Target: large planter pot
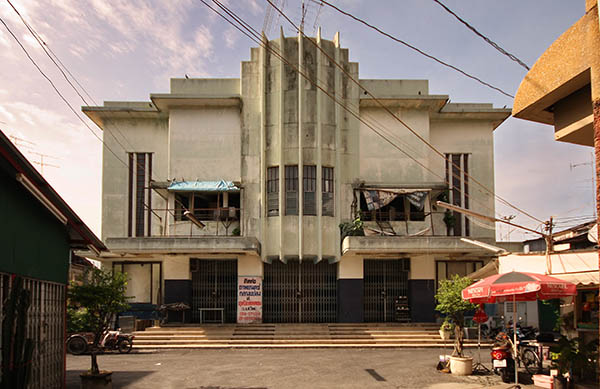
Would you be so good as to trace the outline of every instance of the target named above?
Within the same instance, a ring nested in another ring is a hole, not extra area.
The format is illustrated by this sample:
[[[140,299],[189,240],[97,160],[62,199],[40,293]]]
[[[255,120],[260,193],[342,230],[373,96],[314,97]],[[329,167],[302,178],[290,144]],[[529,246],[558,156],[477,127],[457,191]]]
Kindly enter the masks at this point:
[[[450,358],[450,370],[452,374],[457,375],[471,375],[472,373],[473,361],[473,357],[454,357],[454,356]]]
[[[439,333],[442,340],[449,340],[452,332],[451,331],[439,330]]]
[[[568,389],[568,382],[566,378],[562,376],[558,375],[560,376],[554,376],[553,381],[553,388],[556,389]]]
[[[100,374],[93,375],[89,373],[80,374],[81,380],[81,389],[112,389],[112,371],[101,371]]]

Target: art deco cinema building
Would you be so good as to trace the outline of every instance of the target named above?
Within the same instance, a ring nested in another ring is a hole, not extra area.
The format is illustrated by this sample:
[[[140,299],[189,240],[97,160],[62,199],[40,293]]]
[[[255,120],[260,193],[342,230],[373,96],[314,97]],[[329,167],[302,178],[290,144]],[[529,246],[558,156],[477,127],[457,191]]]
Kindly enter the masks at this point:
[[[490,104],[454,104],[447,95],[429,95],[427,80],[359,80],[359,63],[349,61],[348,49],[341,48],[338,34],[332,41],[322,39],[282,36],[252,50],[250,60],[242,63],[240,79],[172,79],[170,94],[151,94],[148,102],[105,102],[103,106],[82,108],[84,112],[104,130],[102,237],[110,252],[99,257],[104,265],[129,274],[128,292],[139,306],[185,301],[192,309],[186,320],[200,322],[223,315],[224,322],[379,322],[396,320],[394,304],[401,300],[411,308],[405,320],[416,322],[434,321],[436,282],[453,274],[467,274],[481,267],[495,254],[471,241],[495,242],[495,227],[434,206],[438,198],[489,216],[494,215],[493,131],[510,115],[510,109],[496,109]],[[359,216],[366,236],[344,236]],[[259,286],[251,298],[241,292],[245,281]],[[243,302],[254,300],[250,317]]]

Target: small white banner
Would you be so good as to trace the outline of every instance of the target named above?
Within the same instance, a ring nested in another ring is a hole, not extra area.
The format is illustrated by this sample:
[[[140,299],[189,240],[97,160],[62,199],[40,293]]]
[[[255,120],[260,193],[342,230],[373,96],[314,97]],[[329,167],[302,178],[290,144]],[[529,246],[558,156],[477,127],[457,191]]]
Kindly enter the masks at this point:
[[[263,292],[262,285],[262,277],[250,276],[240,276],[238,279],[238,295],[237,318],[237,323],[262,323],[262,296]]]

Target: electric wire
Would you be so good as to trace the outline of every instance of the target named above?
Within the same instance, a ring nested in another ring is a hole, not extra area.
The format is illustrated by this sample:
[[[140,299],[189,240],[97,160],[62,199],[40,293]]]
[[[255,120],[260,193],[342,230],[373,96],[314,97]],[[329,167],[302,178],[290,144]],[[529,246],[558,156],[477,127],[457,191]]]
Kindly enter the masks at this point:
[[[108,150],[120,161],[127,166],[120,158],[112,149],[108,148],[104,142],[93,130],[77,112],[73,107],[58,89],[52,80],[48,77],[31,56],[20,41],[0,16],[0,21],[4,26],[9,33],[14,39],[24,52],[28,58],[40,73],[48,82],[56,93],[72,112],[97,139],[106,146]]]
[[[402,120],[369,91],[361,85],[359,81],[354,78],[342,65],[338,63],[324,50],[315,42],[309,38],[308,41],[310,42],[319,50],[349,78],[354,83],[370,97],[383,109],[406,128],[421,141],[437,154],[455,167],[466,176],[490,194],[506,205],[529,217],[538,222],[543,222],[523,210],[513,205],[498,195],[467,173],[459,166],[450,160],[440,151]],[[266,0],[271,6],[275,10],[283,16],[302,36],[307,37],[302,30],[297,26],[275,5],[270,0]]]
[[[319,0],[317,1],[330,7],[340,13],[372,29],[394,41],[403,45],[424,56],[469,78],[506,96],[514,99],[514,95],[507,92],[498,87],[492,85],[475,76],[470,74],[463,70],[440,59],[424,51],[409,43],[386,32],[360,18],[357,17],[324,0]]]
[[[21,14],[11,2],[10,0],[7,0],[8,3],[19,17],[23,23],[48,57],[54,64],[67,82],[80,98],[85,105],[90,105],[71,81],[65,72],[66,71],[88,97],[95,105],[98,105],[77,79],[60,60],[57,55],[53,52],[47,44],[29,23],[24,18]],[[108,128],[107,131],[123,149],[124,151],[128,150]],[[115,128],[121,136],[129,145],[132,149],[134,148],[117,126]],[[51,51],[52,55],[49,55]]]
[[[402,149],[385,136],[357,113],[349,109],[344,102],[339,101],[334,95],[324,89],[310,77],[300,70],[280,53],[275,50],[272,46],[263,41],[267,38],[259,35],[256,30],[236,14],[217,0],[212,0],[213,2],[251,34],[255,36],[252,37],[244,31],[243,33],[256,43],[267,50],[289,66],[317,88],[323,92],[336,103],[382,138],[388,143],[401,152],[420,166],[446,183],[446,178],[429,168]],[[230,24],[239,29],[240,28],[219,12],[209,5],[203,0],[199,0]],[[494,211],[486,205],[487,204],[480,200],[472,198],[475,202],[482,204],[484,208]],[[459,178],[460,176],[452,171],[452,176]],[[469,195],[465,193],[467,198]]]
[[[96,134],[96,133],[79,114],[59,90],[56,85],[48,75],[46,74],[32,57],[24,46],[9,27],[4,20],[0,16],[0,21],[9,33],[21,48],[30,61],[39,72],[48,82],[52,87],[55,92],[77,118],[92,134],[96,139],[100,141],[107,150],[127,169],[129,169],[129,165],[118,156],[104,141],[101,137]],[[150,207],[144,202],[143,205],[151,211]]]
[[[517,63],[524,68],[529,71],[530,67],[517,57],[514,55],[508,52],[499,45],[481,33],[475,28],[458,15],[439,0],[432,0],[441,6],[445,10],[452,15],[474,33],[481,38],[495,49],[512,60]]]
[[[89,103],[81,94],[69,79],[65,73],[66,72],[75,82],[89,99],[96,105],[98,105],[91,95],[86,89],[69,70],[37,32],[24,18],[21,14],[11,2],[10,0],[7,0],[8,3],[19,17],[23,23],[36,40],[45,53],[59,70],[67,82],[85,104],[90,105]],[[112,121],[113,126],[133,151],[135,148],[119,128],[115,121]],[[104,130],[113,137],[113,138],[123,150],[128,153],[127,149],[112,132],[110,128],[107,125]],[[142,201],[144,207],[160,219],[163,219],[156,214],[152,208],[144,201]],[[136,166],[143,170],[147,169],[135,158],[134,158]],[[128,169],[131,167],[118,158],[121,163]],[[108,148],[111,153],[115,154],[106,144],[105,142],[101,140],[104,146]],[[186,211],[187,209],[181,202],[176,200]],[[174,215],[175,211],[168,211]]]

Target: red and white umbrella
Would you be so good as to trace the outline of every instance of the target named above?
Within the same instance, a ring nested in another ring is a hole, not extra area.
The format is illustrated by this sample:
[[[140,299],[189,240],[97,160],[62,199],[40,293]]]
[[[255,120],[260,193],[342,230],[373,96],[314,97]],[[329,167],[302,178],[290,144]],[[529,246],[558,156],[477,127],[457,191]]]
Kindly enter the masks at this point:
[[[551,299],[576,295],[576,285],[566,281],[549,276],[540,274],[519,272],[512,272],[508,273],[495,275],[483,279],[462,290],[462,298],[473,303],[491,303],[507,301],[530,301]]]
[[[517,343],[516,336],[516,301],[531,301],[552,299],[577,295],[575,284],[560,279],[545,275],[532,273],[517,272],[513,272],[495,275],[483,279],[462,290],[462,298],[473,303],[492,303],[508,301],[513,301],[513,318],[514,350],[513,354],[516,358],[516,347]],[[515,363],[515,383],[518,387],[518,380],[517,363]]]

